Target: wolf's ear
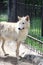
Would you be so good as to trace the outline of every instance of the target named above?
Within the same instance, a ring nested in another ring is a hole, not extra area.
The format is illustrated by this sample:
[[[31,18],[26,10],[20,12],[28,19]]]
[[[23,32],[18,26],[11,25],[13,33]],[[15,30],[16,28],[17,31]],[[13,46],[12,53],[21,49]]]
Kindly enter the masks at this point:
[[[26,19],[26,21],[30,20],[30,18],[27,14]]]
[[[18,16],[18,20],[21,20],[21,18],[22,17]]]

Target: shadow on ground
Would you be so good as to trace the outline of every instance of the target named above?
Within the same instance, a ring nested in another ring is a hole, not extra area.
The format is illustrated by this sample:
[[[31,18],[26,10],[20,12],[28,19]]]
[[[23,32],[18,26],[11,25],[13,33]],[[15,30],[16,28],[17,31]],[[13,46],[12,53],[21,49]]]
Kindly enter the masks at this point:
[[[28,61],[26,61],[26,58],[22,58],[18,60],[17,58],[8,56],[9,57],[0,57],[0,65],[34,65]]]
[[[9,57],[11,56],[7,57],[4,57],[6,58],[0,57],[0,65],[17,65],[17,58],[13,57]]]
[[[42,59],[43,61],[43,58],[42,57],[38,57],[33,55],[26,55],[25,57],[18,60],[16,57],[10,57],[12,56],[4,57],[0,57],[0,65],[38,65],[40,61],[38,60]],[[34,60],[35,62],[36,63],[33,62]],[[41,62],[43,62],[42,60]],[[37,61],[36,62],[36,60],[37,60]]]

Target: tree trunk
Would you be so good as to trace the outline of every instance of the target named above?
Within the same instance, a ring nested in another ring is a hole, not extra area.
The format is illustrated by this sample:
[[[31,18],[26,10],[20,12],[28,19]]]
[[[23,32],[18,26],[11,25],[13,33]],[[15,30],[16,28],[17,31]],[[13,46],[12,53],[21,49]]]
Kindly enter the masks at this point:
[[[42,37],[43,35],[43,0],[42,1]]]
[[[0,14],[2,12],[3,8],[3,0],[0,0]]]
[[[17,0],[8,0],[8,22],[16,22],[17,20]]]

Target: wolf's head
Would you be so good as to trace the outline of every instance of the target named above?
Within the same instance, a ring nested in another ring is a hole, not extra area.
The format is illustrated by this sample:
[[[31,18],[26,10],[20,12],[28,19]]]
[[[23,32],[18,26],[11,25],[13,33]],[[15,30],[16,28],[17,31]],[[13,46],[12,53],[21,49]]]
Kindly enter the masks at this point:
[[[28,29],[30,26],[30,17],[28,15],[24,17],[19,17],[18,15],[18,21],[19,19],[18,24],[18,29],[21,30]]]

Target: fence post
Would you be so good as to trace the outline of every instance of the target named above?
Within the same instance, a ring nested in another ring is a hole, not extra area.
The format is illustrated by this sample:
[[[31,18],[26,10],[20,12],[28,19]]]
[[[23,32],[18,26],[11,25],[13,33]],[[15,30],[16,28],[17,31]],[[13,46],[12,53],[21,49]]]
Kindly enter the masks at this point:
[[[43,35],[43,0],[42,1],[42,37]]]
[[[16,22],[17,20],[17,0],[8,0],[8,22]]]

